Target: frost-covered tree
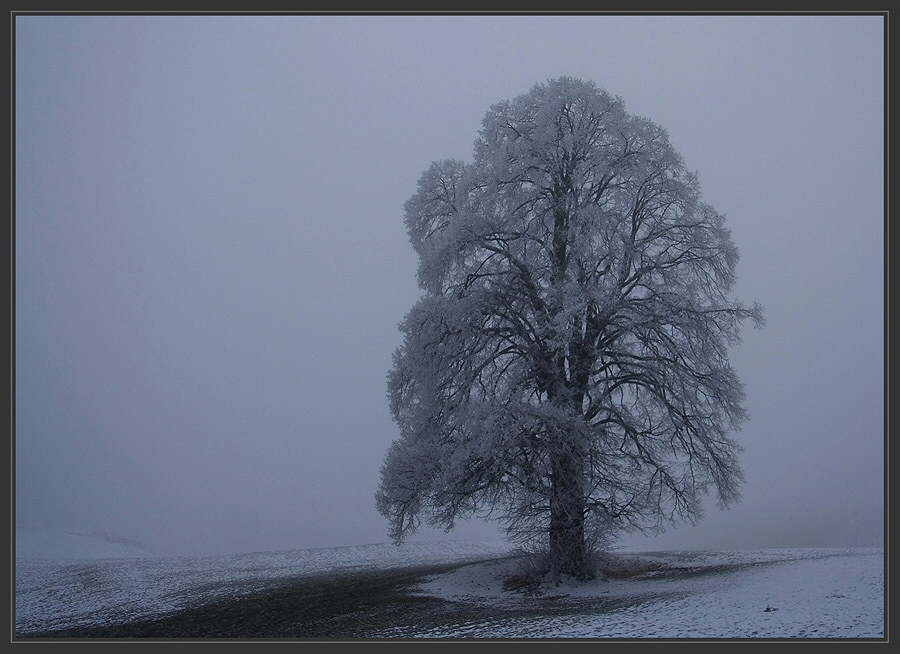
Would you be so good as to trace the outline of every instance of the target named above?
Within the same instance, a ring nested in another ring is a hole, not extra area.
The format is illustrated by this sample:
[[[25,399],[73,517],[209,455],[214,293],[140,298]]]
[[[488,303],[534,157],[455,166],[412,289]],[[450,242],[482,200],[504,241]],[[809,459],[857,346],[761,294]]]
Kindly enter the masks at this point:
[[[421,177],[416,194],[405,203],[405,224],[420,261],[417,278],[424,294],[400,325],[405,340],[395,354],[388,382],[390,408],[401,433],[387,453],[376,498],[379,511],[389,519],[391,536],[399,542],[424,521],[450,530],[456,519],[481,515],[502,521],[514,539],[546,548],[554,575],[591,576],[588,558],[591,546],[607,544],[624,530],[654,531],[670,520],[699,518],[703,496],[713,489],[723,506],[735,500],[741,476],[733,433],[745,417],[742,385],[728,362],[727,348],[739,340],[739,325],[745,317],[762,324],[762,309],[729,299],[738,255],[722,215],[702,201],[696,175],[688,171],[663,129],[644,118],[627,114],[621,101],[589,82],[564,77],[535,86],[528,94],[492,106],[484,119],[471,164],[450,160],[435,162]]]

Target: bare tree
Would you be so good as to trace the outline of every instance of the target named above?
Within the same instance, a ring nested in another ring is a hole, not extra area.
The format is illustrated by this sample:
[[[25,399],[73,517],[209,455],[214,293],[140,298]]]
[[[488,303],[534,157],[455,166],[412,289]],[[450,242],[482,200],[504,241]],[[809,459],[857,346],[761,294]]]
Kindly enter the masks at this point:
[[[669,143],[667,133],[647,119],[626,114],[622,102],[590,83],[565,77],[535,86],[529,93],[491,107],[484,120],[471,164],[448,160],[436,162],[421,176],[416,194],[405,205],[407,230],[420,260],[418,280],[424,294],[400,325],[404,338],[389,374],[390,409],[401,433],[386,455],[376,502],[398,543],[424,520],[449,530],[458,518],[480,515],[500,520],[514,539],[547,548],[553,574],[590,578],[589,551],[594,544],[606,545],[624,530],[653,531],[670,520],[699,518],[702,498],[712,488],[723,505],[736,499],[741,475],[731,434],[745,418],[742,385],[728,362],[727,347],[739,341],[739,324],[748,316],[761,326],[762,311],[729,299],[738,254],[720,213],[702,201],[698,182]]]

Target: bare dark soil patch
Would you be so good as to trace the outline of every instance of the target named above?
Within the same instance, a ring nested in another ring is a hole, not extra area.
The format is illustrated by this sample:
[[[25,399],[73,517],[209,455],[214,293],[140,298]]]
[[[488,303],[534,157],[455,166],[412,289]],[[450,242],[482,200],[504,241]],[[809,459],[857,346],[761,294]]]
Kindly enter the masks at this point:
[[[414,638],[425,631],[451,633],[462,626],[477,639],[478,625],[495,625],[530,617],[603,612],[617,608],[623,602],[611,600],[573,600],[565,597],[541,596],[512,591],[509,605],[499,607],[449,601],[417,593],[417,585],[429,576],[448,572],[466,565],[457,563],[381,570],[367,570],[298,577],[262,591],[191,607],[168,615],[120,624],[75,627],[27,635],[28,639],[180,639],[294,639],[307,640],[330,639],[353,640],[396,638]]]
[[[99,639],[222,638],[343,638],[364,637],[372,630],[406,614],[411,615],[441,601],[412,595],[409,589],[426,576],[456,569],[458,565],[414,567],[388,570],[370,570],[297,577],[280,583],[262,591],[194,606],[168,615],[121,624],[74,627],[49,632],[29,634],[29,638]]]
[[[481,629],[486,633],[499,626],[521,623],[523,619],[570,615],[594,615],[641,603],[646,599],[635,596],[623,598],[576,598],[544,592],[539,577],[528,573],[510,575],[503,584],[509,600],[499,604],[481,604],[475,601],[452,601],[421,594],[417,586],[431,576],[449,572],[474,562],[386,569],[369,569],[300,576],[274,583],[267,588],[193,606],[165,615],[122,623],[72,627],[20,636],[29,639],[290,639],[308,640],[329,639],[351,640],[413,638],[425,633],[433,635],[466,633],[478,639]],[[653,562],[610,559],[599,566],[599,572],[607,578],[624,579],[644,576],[689,577],[732,571],[758,564],[732,564],[694,568],[668,565],[664,567]]]

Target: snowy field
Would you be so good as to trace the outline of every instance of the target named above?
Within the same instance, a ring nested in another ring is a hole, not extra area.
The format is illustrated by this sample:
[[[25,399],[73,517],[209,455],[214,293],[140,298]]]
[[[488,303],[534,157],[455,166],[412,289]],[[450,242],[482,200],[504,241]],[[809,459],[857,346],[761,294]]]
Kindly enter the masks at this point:
[[[158,557],[135,546],[86,534],[68,533],[59,534],[16,530],[15,636],[25,636],[33,632],[76,626],[117,623],[167,614],[199,603],[247,594],[263,589],[288,577],[321,573],[480,560],[509,554],[508,543],[456,543],[452,542],[407,544],[399,547],[387,543],[338,548],[267,552],[228,556],[177,558]]]
[[[530,618],[517,624],[492,625],[490,618],[453,633],[433,632],[422,636],[474,637],[486,634],[498,638],[884,638],[884,562],[882,549],[790,549],[784,550],[708,552],[669,552],[623,556],[625,560],[639,561],[650,571],[627,579],[603,579],[585,584],[564,584],[542,590],[543,596],[586,608],[566,615]],[[431,579],[421,590],[426,593],[451,600],[464,600],[485,604],[485,615],[490,616],[490,606],[498,602],[509,602],[509,593],[502,593],[503,580],[515,573],[515,562],[509,560],[475,565]]]
[[[17,536],[15,595],[15,630],[17,638],[42,630],[85,625],[109,624],[162,615],[206,601],[253,592],[285,578],[319,573],[442,563],[480,561],[446,574],[431,576],[416,589],[418,593],[477,606],[481,617],[464,624],[412,633],[379,632],[372,637],[479,638],[771,638],[883,639],[885,635],[884,553],[882,549],[796,549],[753,551],[617,553],[619,562],[644,571],[623,579],[604,578],[585,584],[564,583],[530,592],[504,589],[504,582],[522,572],[522,560],[510,558],[507,544],[450,542],[412,543],[399,547],[388,544],[199,558],[161,558],[132,545],[83,534],[46,534],[18,531]],[[555,607],[544,615],[493,619],[491,610],[532,606],[539,601]]]

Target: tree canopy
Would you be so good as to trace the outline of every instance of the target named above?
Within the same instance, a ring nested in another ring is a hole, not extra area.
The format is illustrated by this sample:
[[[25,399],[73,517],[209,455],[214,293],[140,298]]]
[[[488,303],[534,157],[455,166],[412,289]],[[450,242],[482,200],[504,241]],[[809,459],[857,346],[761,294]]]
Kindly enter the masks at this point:
[[[459,518],[481,515],[501,520],[516,541],[547,548],[555,572],[587,577],[587,553],[626,530],[655,530],[670,520],[699,518],[703,496],[713,491],[723,505],[736,500],[741,476],[733,434],[745,418],[742,386],[728,359],[728,348],[739,341],[739,327],[746,317],[762,325],[762,309],[730,299],[738,256],[723,215],[702,200],[697,175],[687,169],[661,126],[626,112],[622,101],[590,83],[566,77],[536,85],[530,92],[490,107],[475,145],[473,162],[438,160],[421,175],[416,193],[405,203],[405,226],[419,259],[418,282],[424,293],[401,323],[403,344],[395,353],[388,379],[389,406],[400,433],[386,454],[376,501],[397,542],[416,530],[422,520],[449,530]]]

